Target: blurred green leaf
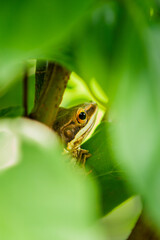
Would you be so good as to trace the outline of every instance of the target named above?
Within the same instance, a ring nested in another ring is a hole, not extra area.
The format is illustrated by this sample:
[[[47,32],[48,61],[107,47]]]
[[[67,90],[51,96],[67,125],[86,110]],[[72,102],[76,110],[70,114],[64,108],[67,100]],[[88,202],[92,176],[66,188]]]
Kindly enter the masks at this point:
[[[124,1],[120,2],[114,1],[108,1],[95,9],[88,18],[88,24],[82,26],[79,31],[78,40],[73,43],[72,49],[75,54],[74,61],[76,71],[85,79],[89,86],[93,77],[97,80],[110,100],[111,110],[115,123],[110,134],[113,142],[112,147],[117,160],[120,164],[132,185],[134,190],[138,191],[142,196],[148,210],[157,223],[160,224],[160,211],[157,210],[160,199],[159,191],[157,191],[160,181],[159,175],[160,167],[158,160],[160,156],[159,147],[159,141],[160,129],[159,125],[160,119],[160,93],[159,95],[160,83],[159,79],[160,73],[159,67],[160,57],[159,41],[160,37],[160,26],[158,22],[152,21],[150,14],[150,9],[155,7],[155,1],[138,1]],[[105,142],[103,137],[94,143],[94,148]],[[101,151],[105,152],[106,142]],[[112,186],[112,184],[104,184],[104,186]],[[115,202],[111,198],[109,202]],[[89,148],[86,143],[85,148]],[[104,165],[100,163],[100,167]],[[120,196],[119,192],[116,196]]]
[[[58,40],[64,38],[65,35],[75,23],[80,18],[83,16],[93,2],[93,0],[81,1],[76,1],[70,0],[66,2],[62,0],[57,0],[53,1],[49,0],[46,1],[28,0],[21,1],[17,0],[13,2],[9,0],[2,3],[0,13],[0,43],[2,49],[15,49],[18,47],[19,50],[25,51],[36,50],[49,44],[53,44]]]
[[[72,73],[70,77],[70,80],[68,81],[67,88],[63,96],[62,106],[66,107],[70,107],[76,105],[86,102],[92,101],[96,101],[95,100],[93,97],[93,96],[87,86],[84,80],[83,80],[73,72]],[[68,85],[71,86],[73,87],[68,87]]]
[[[1,118],[4,117],[2,118],[9,117],[13,117],[22,116],[23,112],[23,108],[19,106],[15,107],[10,107],[2,109],[0,109],[0,118]]]
[[[20,78],[13,83],[12,84],[4,93],[0,95],[0,109],[1,109],[19,106],[22,108],[23,108],[23,80],[24,79]],[[28,79],[28,108],[29,112],[32,110],[34,102],[35,86],[35,77],[34,75],[30,75]]]
[[[22,78],[23,76],[24,62],[23,64],[22,59],[24,59],[24,56],[19,56],[19,53],[12,53],[12,51],[5,52],[1,50],[0,55],[0,93],[2,94],[7,88],[7,87],[11,85],[14,80],[15,82],[18,78]]]
[[[124,202],[119,206],[111,212],[106,216],[102,218],[102,223],[105,229],[107,235],[108,234],[110,238],[110,240],[124,240],[128,239],[128,238],[136,223],[141,213],[142,209],[142,204],[139,197],[135,196],[137,197],[133,197]]]
[[[121,35],[123,31],[123,26],[126,19],[126,14],[123,8],[119,2],[115,1],[109,1],[103,4],[99,4],[92,13],[88,16],[87,15],[85,24],[80,26],[78,35],[72,34],[77,39],[72,42],[72,47],[74,64],[75,71],[79,73],[87,82],[90,87],[91,85],[91,79],[95,78],[101,86],[106,91],[107,95],[110,91],[111,73],[112,67],[116,64],[114,56],[116,55],[121,43]],[[121,28],[118,26],[122,26]]]
[[[160,195],[159,191],[160,177],[159,153],[160,117],[159,96],[160,83],[159,79],[160,73],[159,63],[160,59],[160,50],[159,46],[160,34],[159,3],[151,0],[143,1],[139,0],[133,1],[118,1],[110,0],[97,2],[92,10],[88,12],[93,2],[92,0],[82,1],[50,1],[42,2],[27,0],[21,2],[17,0],[13,2],[8,1],[1,3],[0,26],[0,85],[1,89],[0,108],[20,105],[22,92],[20,85],[15,86],[11,85],[13,79],[22,76],[23,66],[26,59],[36,57],[50,59],[61,63],[75,71],[85,80],[89,87],[92,87],[92,79],[95,79],[103,90],[105,96],[109,96],[113,118],[113,123],[109,128],[103,123],[97,130],[91,139],[84,144],[84,148],[89,149],[92,155],[87,164],[92,169],[100,188],[103,213],[107,213],[123,201],[129,196],[126,186],[127,181],[133,185],[130,193],[134,190],[142,195],[146,208],[159,225],[160,221],[160,213],[159,209]],[[80,214],[75,207],[75,203],[78,198],[84,197],[87,205],[90,199],[86,193],[76,198],[75,193],[78,187],[73,176],[67,180],[68,170],[56,171],[57,166],[61,165],[61,154],[56,152],[58,147],[46,150],[25,140],[22,143],[22,162],[2,175],[2,202],[1,207],[2,217],[5,221],[0,220],[1,226],[4,234],[17,233],[9,236],[9,240],[13,235],[20,239],[25,235],[26,239],[30,238],[28,229],[24,228],[30,221],[37,222],[50,228],[49,222],[43,222],[46,218],[48,211],[45,195],[54,203],[53,196],[48,194],[52,190],[51,182],[56,193],[60,194],[54,184],[60,181],[55,174],[59,172],[62,182],[66,180],[66,185],[56,185],[63,190],[62,199],[67,199],[66,210],[59,200],[55,199],[57,206],[64,211],[65,220],[71,229],[74,225],[71,219],[65,216],[70,216],[70,200],[74,207],[73,212]],[[1,145],[0,152],[4,159],[10,159],[8,148],[13,150],[12,144],[15,140],[12,132],[3,130],[0,139]],[[75,97],[71,100],[64,99],[64,105],[67,106],[78,101],[88,99],[93,96],[79,88],[83,92],[81,96],[75,96],[74,88],[70,88]],[[36,179],[42,179],[48,188],[47,194],[42,183],[42,192],[34,177],[33,169],[37,169],[41,176],[35,175]],[[35,196],[33,204],[28,199],[31,194],[35,195],[37,190],[37,197],[45,202],[39,202]],[[5,231],[9,219],[14,224],[10,226],[12,231]],[[30,135],[34,128],[26,126],[27,132],[24,133]],[[31,110],[33,103],[33,93],[34,89],[32,86],[32,96],[29,105]],[[37,218],[30,215],[29,209],[35,210]],[[84,214],[81,219],[74,217],[81,223],[82,218],[86,222],[88,218]],[[51,163],[50,159],[52,154],[58,159]],[[41,235],[41,231],[38,229],[34,236]],[[76,230],[75,236],[84,239]],[[10,88],[6,93],[4,89],[10,84]],[[39,141],[43,141],[44,136],[38,136]],[[66,189],[71,190],[71,195],[67,195]],[[0,114],[8,114],[6,108]],[[55,175],[48,174],[52,168]],[[24,212],[19,207],[27,206]],[[25,225],[20,220],[24,215]],[[61,223],[57,226],[57,230],[62,228]],[[60,239],[59,231],[54,234]],[[65,238],[71,239],[69,232]],[[16,231],[19,224],[21,232]],[[94,87],[95,94],[100,92]],[[19,137],[16,132],[16,138],[19,143]],[[124,178],[124,174],[128,177],[128,181]],[[61,210],[56,216],[62,215]],[[47,181],[47,175],[52,181]],[[123,168],[124,173],[118,171]],[[73,203],[70,196],[74,196]],[[43,209],[42,213],[36,209]],[[2,235],[1,239],[8,239]],[[94,95],[99,97],[100,93]],[[47,165],[43,163],[44,158]],[[43,170],[46,177],[42,175]],[[15,129],[19,128],[14,124]],[[3,166],[4,161],[1,156]],[[18,198],[22,194],[22,198]]]
[[[73,68],[87,83],[90,88],[92,88],[92,79],[95,78],[101,86],[110,100],[113,98],[117,90],[119,83],[119,76],[124,60],[127,68],[127,64],[126,57],[130,50],[134,53],[139,53],[139,44],[143,44],[143,48],[147,42],[146,34],[147,26],[150,21],[150,8],[156,4],[149,0],[143,2],[138,0],[130,2],[126,1],[116,1],[112,0],[104,3],[100,2],[90,14],[85,17],[84,24],[79,25],[79,33],[73,34],[70,49],[70,54],[73,64]],[[135,39],[138,38],[139,43],[135,42],[132,50],[127,48],[126,46],[131,39]]]
[[[9,168],[1,172],[0,177],[0,189],[1,193],[0,206],[1,217],[0,218],[0,238],[4,240],[35,239],[54,239],[58,240],[85,239],[104,239],[95,222],[97,216],[95,206],[96,206],[95,195],[95,187],[89,179],[81,172],[80,172],[67,163],[61,152],[62,150],[55,135],[46,127],[34,121],[28,120],[20,119],[18,120],[11,120],[1,121],[0,126],[0,136],[7,141],[6,134],[10,132],[17,139],[20,152],[15,162],[10,161]],[[8,150],[13,149],[13,143]],[[14,157],[10,154],[10,158]],[[18,147],[14,145],[14,148]]]
[[[0,88],[6,88],[17,76],[22,75],[23,67],[25,60],[41,57],[43,58],[44,54],[48,48],[57,49],[57,44],[63,41],[63,45],[65,45],[65,40],[71,33],[71,29],[80,21],[90,8],[94,0],[87,0],[75,1],[71,0],[67,1],[59,0],[48,0],[44,1],[32,0],[26,0],[22,1],[18,0],[14,1],[8,0],[1,3],[0,14]],[[45,56],[49,59],[49,53]]]
[[[159,160],[160,154],[159,149],[159,143],[160,129],[159,124],[160,120],[159,113],[159,104],[160,100],[159,95],[159,79],[158,81],[159,73],[159,50],[153,51],[154,57],[148,53],[151,51],[146,48],[144,53],[141,49],[140,54],[132,54],[132,60],[128,58],[128,67],[127,69],[123,66],[120,77],[120,82],[121,84],[118,89],[116,99],[114,105],[114,109],[116,113],[117,123],[114,127],[113,136],[115,149],[114,150],[117,160],[122,163],[128,177],[128,178],[135,188],[143,197],[147,209],[151,216],[156,220],[159,226],[160,220],[160,211],[157,211],[160,198],[158,187],[160,180],[159,175],[160,169]],[[133,41],[129,48],[132,49]],[[152,48],[151,44],[148,48]],[[134,38],[134,43],[137,41]],[[153,39],[153,36],[149,36]],[[138,60],[139,57],[140,63]]]
[[[14,133],[9,130],[8,128],[2,127],[0,131],[0,170],[8,167],[17,163],[19,155],[19,142]]]
[[[88,141],[83,144],[83,148],[88,150],[92,155],[87,161],[87,165],[92,171],[96,180],[97,180],[100,190],[102,210],[103,210],[103,214],[106,214],[112,210],[125,200],[130,197],[129,192],[127,188],[127,183],[125,179],[124,175],[120,168],[115,161],[111,152],[111,141],[109,136],[107,132],[110,128],[110,123],[103,122],[96,129],[94,134]]]

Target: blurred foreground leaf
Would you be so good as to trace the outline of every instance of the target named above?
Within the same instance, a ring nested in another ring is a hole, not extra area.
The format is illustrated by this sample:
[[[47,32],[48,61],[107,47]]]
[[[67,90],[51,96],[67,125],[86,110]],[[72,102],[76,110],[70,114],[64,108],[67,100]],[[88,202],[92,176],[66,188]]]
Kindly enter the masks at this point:
[[[64,46],[65,39],[70,35],[70,31],[88,10],[93,2],[93,0],[85,0],[77,1],[71,0],[67,1],[59,0],[50,0],[42,1],[32,0],[14,1],[8,0],[1,3],[0,14],[0,86],[1,90],[9,85],[17,76],[22,75],[23,67],[24,64],[27,59],[38,58],[44,57],[44,50],[50,49],[52,46],[52,52],[54,52],[55,44],[57,49],[57,44],[62,41]],[[48,53],[45,57],[49,57]]]
[[[8,120],[0,122],[0,139],[7,139],[6,134],[12,135],[16,139],[17,145],[10,144],[8,150],[12,154],[10,149],[18,148],[19,153],[15,162],[10,161],[9,168],[1,171],[0,178],[0,190],[1,194],[0,205],[0,238],[4,240],[23,240],[34,239],[44,240],[51,239],[60,240],[83,239],[90,240],[103,239],[99,231],[95,222],[97,216],[96,212],[95,189],[92,183],[81,173],[77,170],[72,168],[66,161],[61,152],[62,150],[54,134],[47,128],[37,122],[23,119],[17,120]],[[13,155],[10,155],[12,161]]]
[[[159,88],[160,90],[160,70],[159,66],[160,58],[160,50],[159,46],[160,34],[160,27],[159,22],[153,22],[150,15],[150,9],[156,5],[154,1],[109,1],[103,4],[92,13],[88,19],[88,25],[82,26],[79,32],[79,45],[75,43],[76,50],[75,54],[77,58],[77,70],[90,86],[92,76],[97,80],[110,100],[111,110],[113,114],[115,123],[112,127],[112,131],[109,133],[113,142],[112,147],[116,160],[124,171],[130,183],[132,183],[132,189],[139,193],[143,198],[147,210],[159,226],[160,222],[160,213],[159,209],[160,195],[159,189],[160,179],[160,164],[159,160],[160,156],[160,99]],[[85,148],[90,150],[93,155],[89,160],[88,165],[92,164],[92,160],[96,154],[96,149],[105,143],[100,152],[106,152],[107,144],[102,136],[98,141],[95,141],[92,152],[90,148],[91,139],[85,144]],[[95,169],[104,165],[98,162],[95,157],[94,165],[96,162]],[[116,201],[121,194],[117,191]],[[114,202],[110,199],[108,206]],[[110,183],[103,186],[112,186]],[[108,192],[112,192],[112,188]]]
[[[94,134],[88,141],[84,143],[83,148],[89,150],[92,155],[87,161],[87,166],[93,170],[93,173],[98,183],[100,189],[103,214],[106,214],[112,210],[125,200],[130,197],[130,195],[127,189],[126,181],[123,173],[120,168],[116,163],[111,152],[111,141],[109,136],[107,132],[109,131],[110,127],[110,123],[102,122],[97,128]]]
[[[160,156],[160,129],[159,104],[160,100],[157,94],[157,90],[159,85],[158,79],[152,77],[153,75],[149,73],[152,68],[148,67],[148,72],[146,67],[142,68],[140,72],[134,76],[133,72],[124,72],[119,90],[119,93],[115,102],[115,110],[117,117],[117,124],[114,126],[112,135],[114,144],[116,147],[114,150],[117,160],[121,162],[130,182],[132,182],[133,186],[143,197],[144,202],[150,215],[156,220],[159,226],[160,220],[160,213],[159,209],[160,195],[159,191],[160,177],[160,164],[159,160]]]
[[[32,50],[36,50],[40,47],[52,44],[63,38],[76,21],[83,16],[93,2],[93,0],[86,0],[78,1],[68,0],[70,1],[56,0],[52,1],[50,0],[42,1],[32,0],[27,0],[21,1],[17,0],[13,2],[9,0],[2,3],[0,13],[0,44],[1,48],[16,49],[17,46],[19,50],[29,51]],[[10,27],[10,31],[8,31],[8,26]]]

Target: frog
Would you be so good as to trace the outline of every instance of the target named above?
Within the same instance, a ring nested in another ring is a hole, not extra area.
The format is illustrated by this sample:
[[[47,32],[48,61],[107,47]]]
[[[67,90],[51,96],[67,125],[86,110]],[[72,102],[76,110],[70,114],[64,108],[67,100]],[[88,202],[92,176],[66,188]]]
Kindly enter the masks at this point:
[[[91,131],[95,123],[97,114],[98,108],[97,104],[94,102],[84,102],[86,103],[79,104],[70,108],[66,108],[60,107],[59,108],[56,119],[52,127],[53,129],[60,137],[61,138],[65,148],[65,152],[69,153],[76,159],[77,163],[81,164],[85,166],[86,161],[91,155],[88,150],[83,149],[82,150],[81,145]]]

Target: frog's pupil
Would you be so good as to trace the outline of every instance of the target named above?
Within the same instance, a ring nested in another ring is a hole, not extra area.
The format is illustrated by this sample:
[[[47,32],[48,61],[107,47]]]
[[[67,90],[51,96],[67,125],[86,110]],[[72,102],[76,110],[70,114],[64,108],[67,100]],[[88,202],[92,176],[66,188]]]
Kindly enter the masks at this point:
[[[82,120],[86,119],[86,113],[85,112],[81,112],[79,115],[79,118]]]

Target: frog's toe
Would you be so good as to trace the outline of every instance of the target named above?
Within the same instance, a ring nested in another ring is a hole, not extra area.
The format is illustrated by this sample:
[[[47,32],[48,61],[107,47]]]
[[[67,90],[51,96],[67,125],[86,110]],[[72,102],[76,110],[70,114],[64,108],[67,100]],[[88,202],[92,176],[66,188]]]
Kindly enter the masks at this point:
[[[79,155],[78,162],[83,166],[81,167],[85,167],[86,160],[91,156],[91,155],[88,150],[83,150],[83,148]]]
[[[86,176],[87,176],[92,173],[93,170],[91,169],[88,171],[86,171]]]

